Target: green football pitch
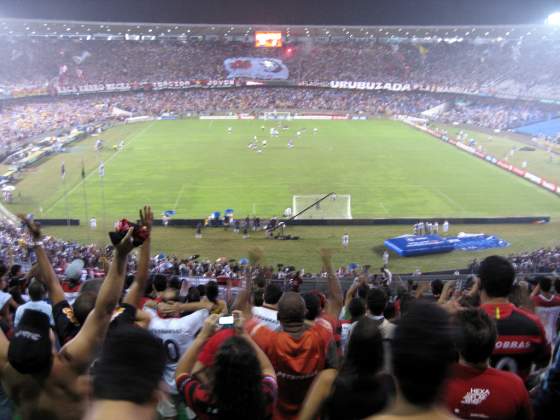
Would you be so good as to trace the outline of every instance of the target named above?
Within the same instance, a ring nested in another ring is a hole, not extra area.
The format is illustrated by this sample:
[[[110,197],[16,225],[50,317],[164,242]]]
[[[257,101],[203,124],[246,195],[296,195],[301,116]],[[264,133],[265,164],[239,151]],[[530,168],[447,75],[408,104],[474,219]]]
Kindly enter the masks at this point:
[[[77,143],[65,153],[56,155],[28,171],[17,185],[14,204],[9,207],[14,212],[30,212],[41,218],[79,218],[84,226],[77,228],[55,228],[53,232],[83,240],[101,241],[100,229],[108,230],[112,222],[122,217],[134,218],[137,210],[145,203],[151,203],[157,218],[166,210],[175,210],[178,218],[205,218],[212,212],[233,208],[237,217],[256,215],[262,217],[279,216],[285,208],[292,207],[294,196],[310,196],[332,192],[351,197],[352,218],[517,216],[550,215],[554,218],[560,215],[560,198],[510,174],[398,122],[385,120],[361,121],[286,121],[278,137],[270,137],[269,128],[278,127],[278,122],[266,121],[175,120],[121,125]],[[531,227],[509,227],[504,236],[515,245],[510,250],[543,240],[546,245],[559,230],[555,222],[542,229]],[[363,237],[363,249],[347,255],[346,259],[363,259],[383,242],[377,236],[392,234],[387,229],[365,228],[353,231],[353,238]],[[250,244],[219,236],[208,250],[209,257],[225,255],[237,256]],[[288,263],[291,257],[298,262],[309,253],[303,240],[291,245],[295,252],[283,251],[284,245],[267,246],[272,260]],[[187,245],[181,243],[181,235],[193,236],[187,229],[177,229],[177,235],[165,233],[161,248],[168,252],[182,253]],[[331,237],[332,246],[338,243],[344,228],[306,228],[298,233],[305,237],[320,238]],[[88,232],[86,214],[98,218],[98,232]],[[93,148],[98,137],[105,141],[105,149],[98,153]],[[256,135],[261,153],[248,148]],[[99,178],[98,167],[103,160],[106,176]],[[60,174],[62,161],[67,169],[64,183]],[[122,151],[112,149],[122,140],[126,143]],[[207,249],[207,244],[197,243],[187,246]],[[521,230],[528,229],[519,241],[515,236]],[[499,233],[493,228],[485,227],[486,233]],[[82,161],[85,168],[85,180],[81,175]],[[403,228],[393,228],[394,234],[400,234]],[[287,147],[291,139],[295,147]],[[313,247],[321,247],[319,239]]]

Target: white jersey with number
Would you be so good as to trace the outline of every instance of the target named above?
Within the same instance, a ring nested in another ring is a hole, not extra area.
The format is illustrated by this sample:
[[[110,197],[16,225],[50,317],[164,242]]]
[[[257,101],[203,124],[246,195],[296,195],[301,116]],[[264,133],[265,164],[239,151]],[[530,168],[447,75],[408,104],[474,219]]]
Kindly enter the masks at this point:
[[[208,310],[202,309],[191,314],[180,318],[162,318],[158,317],[155,311],[150,311],[154,316],[151,321],[149,329],[153,334],[160,338],[163,342],[167,357],[167,360],[164,372],[164,380],[168,387],[168,392],[174,395],[178,393],[175,382],[175,374],[178,362],[180,358],[187,350],[195,339],[195,335],[202,327],[205,320],[209,315]]]

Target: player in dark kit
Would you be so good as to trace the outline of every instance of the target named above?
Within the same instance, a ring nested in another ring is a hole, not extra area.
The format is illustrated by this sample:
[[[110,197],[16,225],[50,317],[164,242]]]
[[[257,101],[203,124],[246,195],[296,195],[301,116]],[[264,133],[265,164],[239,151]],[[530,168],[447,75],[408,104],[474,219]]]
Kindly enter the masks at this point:
[[[496,344],[491,359],[491,365],[499,369],[514,372],[526,381],[533,364],[540,368],[547,365],[550,359],[550,347],[547,341],[543,325],[537,316],[510,303],[508,296],[512,289],[515,277],[515,272],[511,263],[501,256],[491,256],[483,260],[479,268],[482,308],[496,323],[498,334]]]

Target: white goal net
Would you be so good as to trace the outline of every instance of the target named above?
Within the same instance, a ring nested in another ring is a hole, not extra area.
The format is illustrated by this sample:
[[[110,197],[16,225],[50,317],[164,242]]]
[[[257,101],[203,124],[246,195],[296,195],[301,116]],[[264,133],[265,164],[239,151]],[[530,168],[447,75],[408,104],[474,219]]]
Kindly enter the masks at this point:
[[[313,206],[296,218],[297,220],[322,219],[352,219],[351,206],[351,195],[334,195],[327,198],[316,205],[311,205],[326,195],[316,194],[318,195],[293,195],[293,201],[292,214],[295,215],[310,206]]]

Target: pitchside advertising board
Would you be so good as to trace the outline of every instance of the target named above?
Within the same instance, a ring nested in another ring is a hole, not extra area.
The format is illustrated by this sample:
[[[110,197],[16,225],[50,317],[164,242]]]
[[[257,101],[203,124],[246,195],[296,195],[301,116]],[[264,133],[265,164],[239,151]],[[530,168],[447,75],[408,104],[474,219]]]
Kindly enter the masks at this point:
[[[560,185],[558,185],[529,172],[519,168],[495,157],[478,151],[474,148],[458,141],[451,139],[444,135],[428,128],[426,126],[422,125],[406,116],[399,116],[400,119],[407,124],[412,126],[454,146],[468,153],[497,166],[520,177],[528,180],[544,189],[557,194],[560,195]]]

